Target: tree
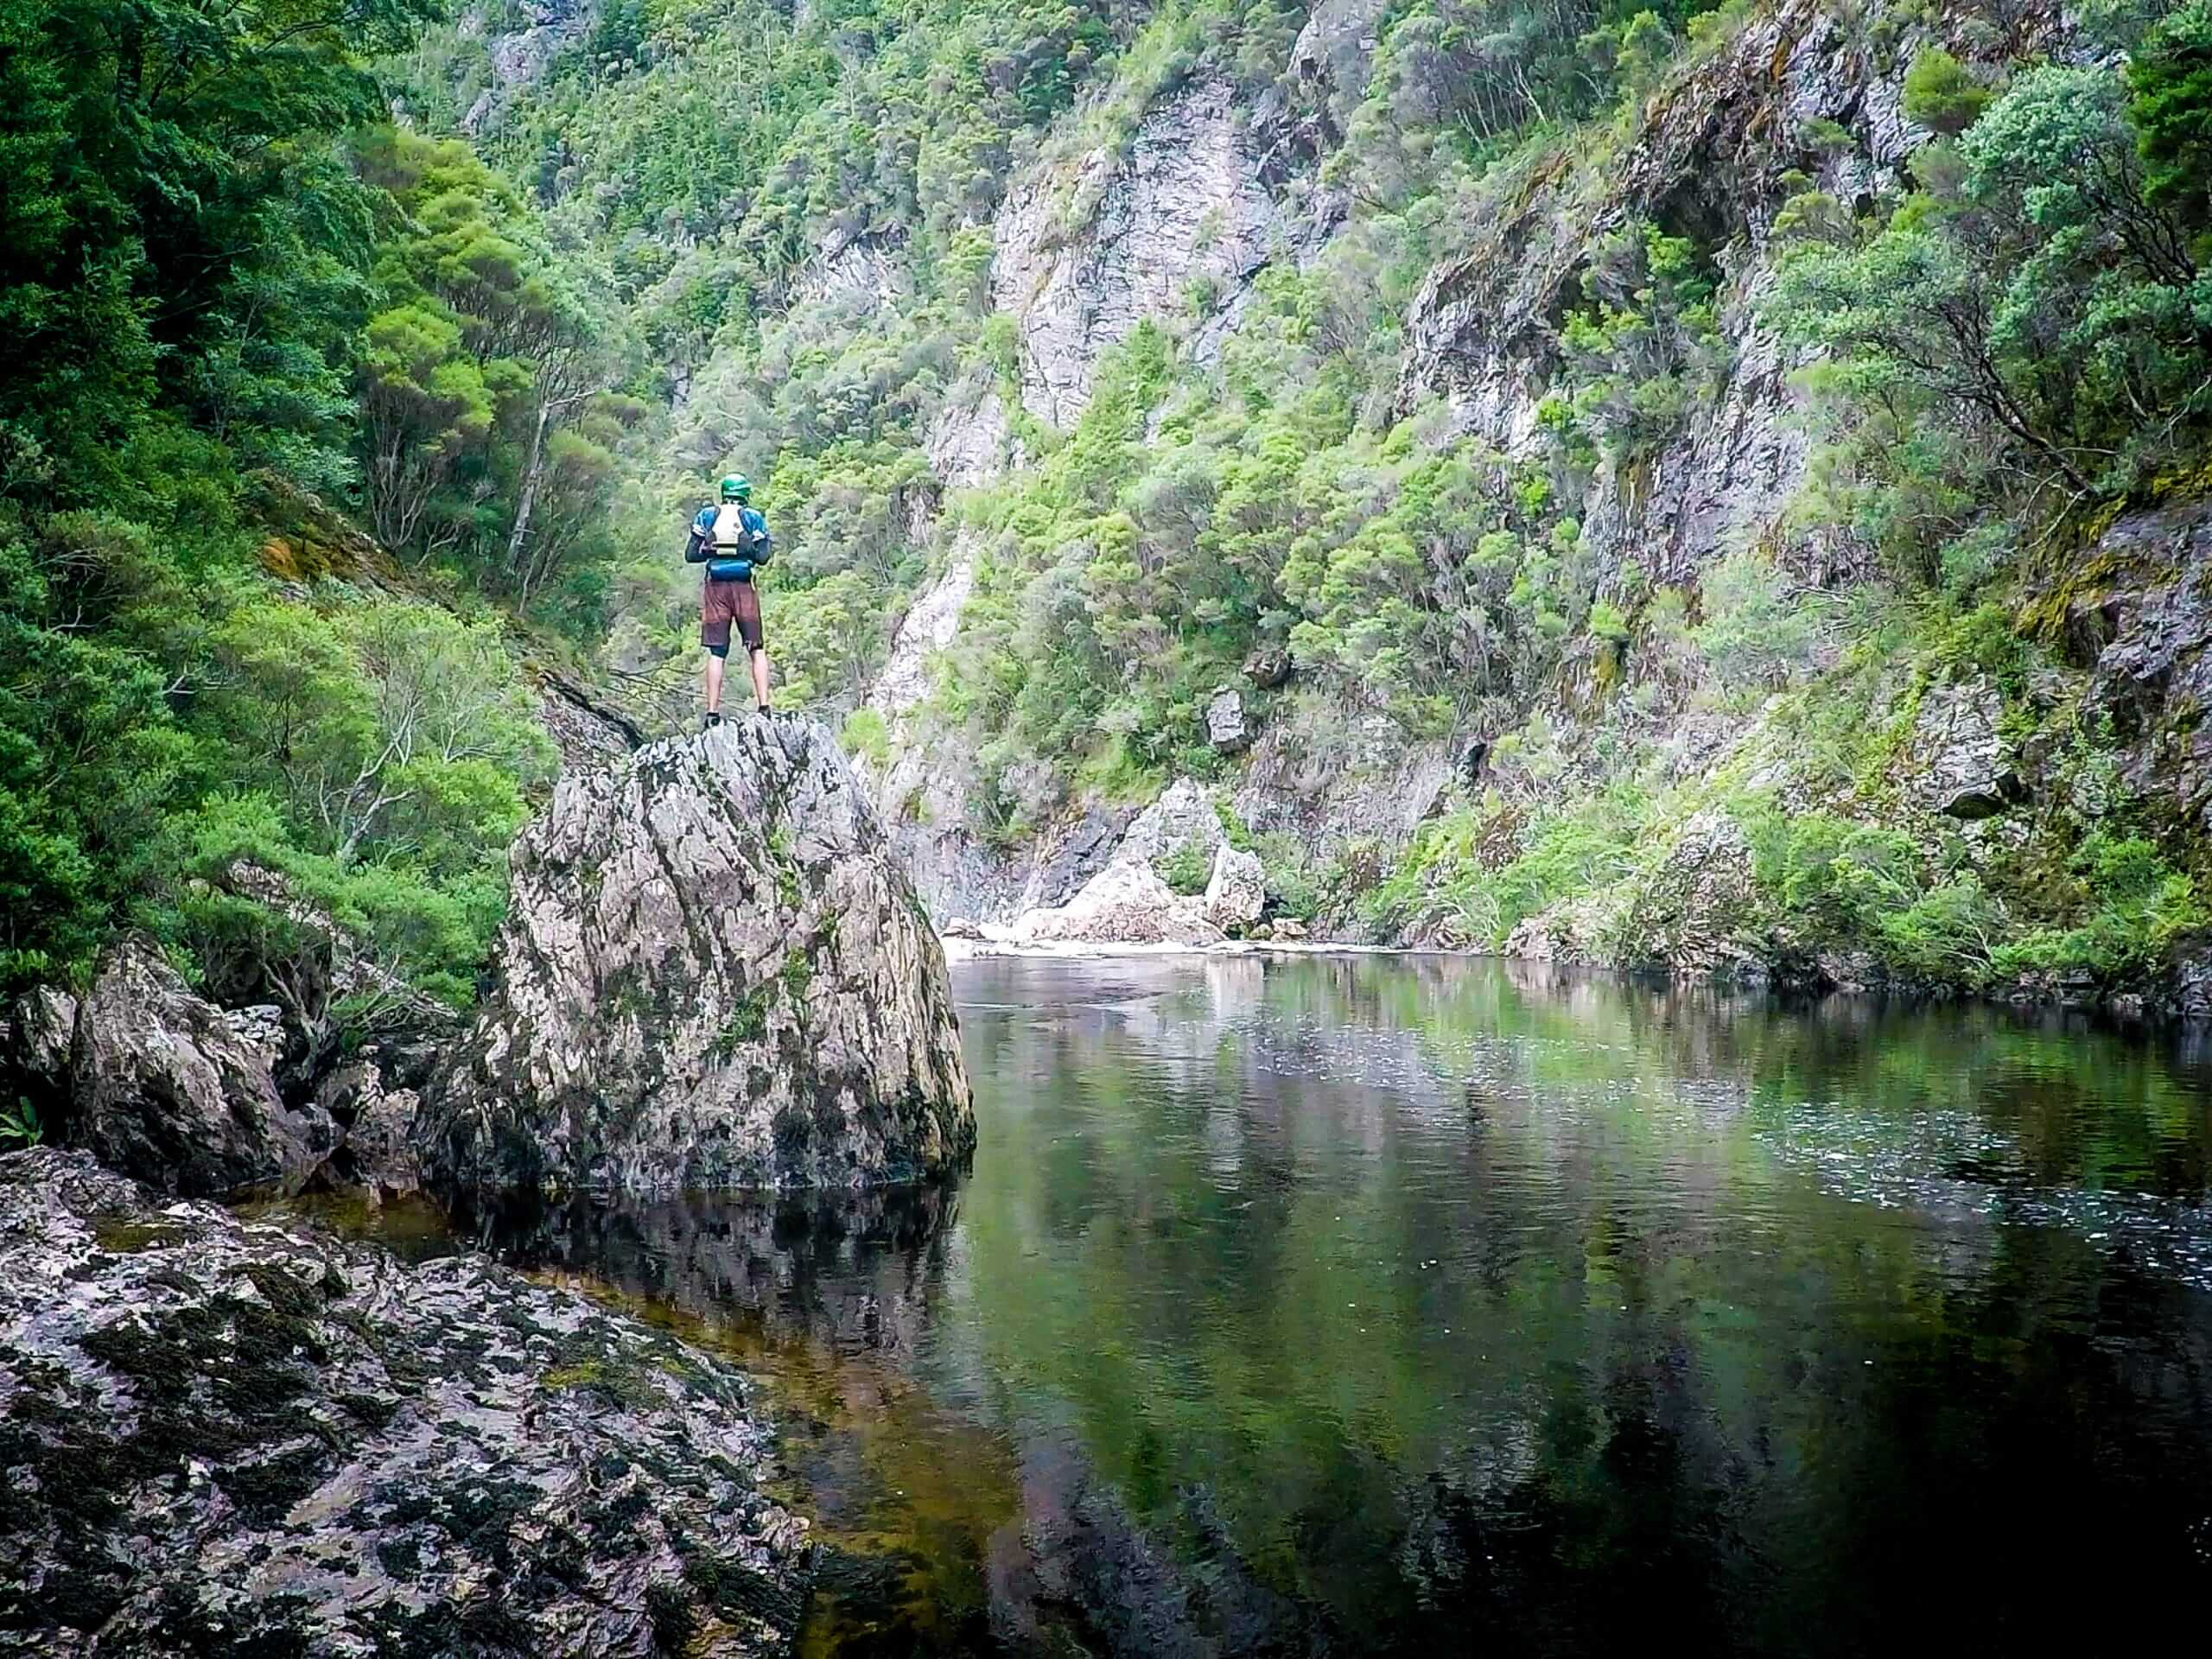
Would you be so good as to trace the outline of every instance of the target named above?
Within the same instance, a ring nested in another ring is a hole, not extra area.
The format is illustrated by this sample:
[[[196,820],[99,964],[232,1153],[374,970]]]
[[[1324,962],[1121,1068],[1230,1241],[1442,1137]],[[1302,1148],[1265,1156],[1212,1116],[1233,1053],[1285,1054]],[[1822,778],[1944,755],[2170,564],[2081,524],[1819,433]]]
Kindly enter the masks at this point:
[[[2208,218],[2207,192],[2212,189],[2212,3],[2192,0],[2161,19],[2131,60],[2127,73],[2130,118],[2138,134],[2141,156],[2148,166],[2147,194],[2185,215],[2190,225],[2202,227]]]

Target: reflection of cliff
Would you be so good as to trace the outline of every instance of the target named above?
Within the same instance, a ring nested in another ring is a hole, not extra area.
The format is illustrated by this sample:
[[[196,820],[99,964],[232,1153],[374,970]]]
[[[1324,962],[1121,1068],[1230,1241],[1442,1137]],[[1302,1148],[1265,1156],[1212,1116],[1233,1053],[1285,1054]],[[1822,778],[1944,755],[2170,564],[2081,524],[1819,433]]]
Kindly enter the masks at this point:
[[[918,1347],[931,1285],[943,1275],[945,1227],[957,1208],[957,1186],[935,1184],[851,1194],[696,1195],[657,1203],[602,1205],[582,1199],[563,1207],[510,1213],[486,1229],[488,1237],[527,1266],[585,1271],[626,1295],[645,1297],[700,1318],[722,1320],[735,1312],[757,1314],[770,1343],[808,1340],[842,1354],[871,1353],[904,1360]]]
[[[1167,1525],[1147,1527],[1138,1522],[1122,1496],[1102,1482],[1082,1452],[1065,1434],[1032,1435],[1020,1453],[1021,1516],[991,1538],[988,1562],[991,1630],[1001,1643],[1016,1653],[1078,1651],[1122,1659],[1206,1659],[1210,1656],[1303,1655],[1329,1651],[1320,1613],[1267,1587],[1234,1547],[1211,1494],[1202,1488],[1183,1490],[1167,1510]]]

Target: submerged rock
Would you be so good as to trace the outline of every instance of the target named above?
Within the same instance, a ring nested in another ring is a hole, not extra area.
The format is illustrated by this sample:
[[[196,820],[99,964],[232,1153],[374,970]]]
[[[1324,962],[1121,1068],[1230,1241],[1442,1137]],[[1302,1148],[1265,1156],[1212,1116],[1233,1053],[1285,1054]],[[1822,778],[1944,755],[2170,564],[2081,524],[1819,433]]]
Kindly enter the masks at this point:
[[[416,1135],[428,1178],[447,1190],[606,1187],[650,1193],[693,1187],[849,1186],[943,1172],[972,1149],[975,1123],[942,950],[877,817],[827,731],[810,722],[745,721],[646,748],[618,770],[567,779],[514,849],[510,916],[497,948],[498,978],[456,1059],[433,1082]]]
[[[92,1150],[104,1164],[169,1193],[215,1197],[257,1189],[298,1192],[340,1139],[327,1113],[312,1103],[290,1108],[281,1096],[270,1070],[278,1049],[263,1020],[231,1016],[194,994],[149,943],[127,938],[105,954],[75,1020],[71,1056],[67,1140]]]
[[[410,1268],[385,1253],[295,1236],[196,1203],[156,1209],[143,1190],[75,1154],[48,1149],[0,1157],[0,1637],[51,1653],[455,1653],[766,1655],[790,1650],[809,1566],[804,1526],[758,1490],[770,1458],[741,1375],[656,1332],[471,1256]]]

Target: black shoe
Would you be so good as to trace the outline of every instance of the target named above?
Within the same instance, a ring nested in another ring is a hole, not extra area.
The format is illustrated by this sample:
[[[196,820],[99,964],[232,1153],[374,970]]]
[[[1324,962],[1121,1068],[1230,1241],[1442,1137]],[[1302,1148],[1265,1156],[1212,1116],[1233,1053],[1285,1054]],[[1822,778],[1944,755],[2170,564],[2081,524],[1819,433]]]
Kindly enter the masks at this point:
[[[765,703],[761,703],[757,706],[757,712],[761,717],[772,719],[773,715],[771,707]]]
[[[721,725],[722,718],[719,711],[709,710],[704,714],[702,719],[702,729],[711,729]]]

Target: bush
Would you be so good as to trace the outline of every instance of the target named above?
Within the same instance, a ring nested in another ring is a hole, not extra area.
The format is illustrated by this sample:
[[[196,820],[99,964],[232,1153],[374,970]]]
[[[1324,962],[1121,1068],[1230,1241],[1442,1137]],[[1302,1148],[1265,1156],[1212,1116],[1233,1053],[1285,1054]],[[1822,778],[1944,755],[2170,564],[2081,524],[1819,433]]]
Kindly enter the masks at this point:
[[[1902,110],[1907,119],[1941,135],[1955,137],[1974,123],[1994,96],[1960,61],[1939,47],[1925,47],[1917,53],[1908,69],[1903,83]]]
[[[1154,861],[1154,868],[1173,893],[1190,897],[1204,893],[1211,880],[1211,858],[1204,849],[1194,844],[1181,848]]]

